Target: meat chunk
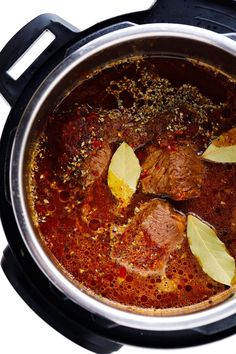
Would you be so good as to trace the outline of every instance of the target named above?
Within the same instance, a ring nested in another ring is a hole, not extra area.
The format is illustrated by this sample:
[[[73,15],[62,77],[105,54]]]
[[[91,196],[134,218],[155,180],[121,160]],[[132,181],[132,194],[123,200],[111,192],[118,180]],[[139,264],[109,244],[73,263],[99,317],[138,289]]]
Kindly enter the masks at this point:
[[[98,149],[93,151],[87,156],[82,164],[81,169],[81,181],[82,185],[86,188],[92,184],[99,178],[106,175],[111,157],[111,150],[109,145],[104,143],[103,143],[101,147]]]
[[[167,196],[175,200],[183,200],[199,197],[204,176],[204,166],[201,160],[197,156],[192,147],[185,145],[177,145],[172,149],[161,149],[157,147],[151,146],[148,151],[148,155],[142,164],[143,173],[143,177],[141,181],[143,192]]]
[[[162,273],[169,259],[172,252],[180,247],[185,235],[186,219],[184,215],[174,210],[168,202],[155,199],[144,204],[139,212],[135,215],[122,234],[112,238],[112,250],[111,255],[114,260],[123,266],[127,267],[130,271],[145,273],[152,273],[157,272]]]
[[[58,133],[59,149],[65,153],[68,157],[69,158],[78,154],[81,143],[83,137],[80,120],[79,119],[75,119],[65,123],[61,126],[59,131]]]
[[[106,124],[104,127],[104,136],[106,141],[110,143],[117,142],[122,142],[124,141],[135,149],[139,148],[143,146],[152,139],[154,134],[153,129],[153,124],[151,124],[151,119],[144,124],[140,124],[140,122],[137,118],[137,120],[125,110],[121,111],[117,110],[114,110],[109,112],[105,119],[106,119]]]

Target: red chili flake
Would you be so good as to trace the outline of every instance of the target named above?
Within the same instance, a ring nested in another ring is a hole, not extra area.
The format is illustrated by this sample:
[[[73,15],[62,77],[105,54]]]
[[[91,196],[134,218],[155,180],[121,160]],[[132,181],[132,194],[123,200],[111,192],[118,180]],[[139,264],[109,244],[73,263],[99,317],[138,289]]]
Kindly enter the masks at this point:
[[[161,167],[162,166],[157,165],[156,164],[155,169],[159,170]]]
[[[101,145],[103,145],[101,141],[96,139],[93,139],[92,142],[92,144],[94,148],[99,148],[103,146]]]
[[[183,135],[184,131],[182,130],[178,130],[173,133],[176,135]]]
[[[121,268],[120,266],[119,273],[120,277],[124,279],[126,276],[127,272],[125,267],[123,265]]]
[[[178,200],[183,200],[185,196],[184,193],[179,193],[177,194]]]

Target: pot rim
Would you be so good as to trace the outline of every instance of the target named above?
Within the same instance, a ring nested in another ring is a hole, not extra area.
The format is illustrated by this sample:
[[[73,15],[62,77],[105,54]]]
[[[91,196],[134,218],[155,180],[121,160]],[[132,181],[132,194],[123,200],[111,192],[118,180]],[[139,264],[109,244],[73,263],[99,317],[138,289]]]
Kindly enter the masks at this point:
[[[218,321],[231,315],[236,312],[236,297],[234,296],[222,303],[214,307],[199,312],[175,316],[151,316],[129,312],[113,307],[90,296],[74,285],[55,265],[46,253],[36,236],[34,231],[27,211],[24,194],[23,180],[24,154],[33,123],[40,109],[44,103],[48,95],[70,71],[82,62],[93,55],[113,45],[140,38],[159,37],[166,37],[187,38],[203,42],[221,49],[236,56],[236,43],[232,40],[214,32],[192,26],[177,24],[162,23],[164,24],[153,24],[137,25],[119,30],[102,36],[86,44],[65,58],[48,76],[42,83],[31,99],[24,112],[18,125],[12,149],[10,163],[10,183],[11,199],[15,217],[22,237],[25,244],[36,263],[49,280],[69,298],[74,302],[91,312],[106,318],[118,324],[139,329],[165,331],[187,329],[197,327]]]

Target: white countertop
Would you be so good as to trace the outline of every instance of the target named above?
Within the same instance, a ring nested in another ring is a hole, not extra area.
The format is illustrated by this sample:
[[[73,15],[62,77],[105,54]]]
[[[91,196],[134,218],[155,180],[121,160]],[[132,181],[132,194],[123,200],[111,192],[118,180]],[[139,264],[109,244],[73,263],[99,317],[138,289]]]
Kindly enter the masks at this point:
[[[0,352],[5,354],[20,353],[28,354],[55,353],[59,354],[90,353],[89,351],[78,346],[57,332],[48,325],[31,310],[18,295],[7,280],[0,268]],[[39,14],[51,12],[60,16],[81,30],[101,20],[121,14],[137,10],[142,10],[149,7],[153,2],[153,0],[96,0],[87,0],[83,1],[75,0],[60,1],[56,0],[37,0],[32,2],[28,0],[14,1],[16,0],[8,0],[1,6],[0,19],[0,49],[4,46],[7,41],[24,25]],[[236,354],[236,335],[235,335],[220,341],[199,347],[172,350],[146,349],[124,346],[118,353],[125,354],[153,353],[166,354],[174,353],[179,354],[192,354],[203,353],[212,354],[219,353]],[[10,108],[0,96],[0,133],[2,130]],[[7,244],[4,233],[0,224],[0,257]]]

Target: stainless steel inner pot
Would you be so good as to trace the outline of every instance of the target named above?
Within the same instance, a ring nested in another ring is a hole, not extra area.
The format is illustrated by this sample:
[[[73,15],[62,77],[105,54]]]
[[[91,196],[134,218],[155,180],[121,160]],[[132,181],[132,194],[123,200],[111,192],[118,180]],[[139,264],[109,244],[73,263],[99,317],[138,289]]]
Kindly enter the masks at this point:
[[[11,156],[10,173],[11,197],[15,215],[22,237],[28,249],[35,261],[51,282],[63,292],[68,298],[90,311],[125,326],[142,329],[164,331],[192,328],[212,323],[236,313],[236,299],[234,295],[223,302],[211,308],[194,313],[175,316],[161,316],[141,314],[125,311],[99,301],[78,289],[55,265],[43,248],[36,234],[29,211],[28,200],[27,196],[29,192],[28,183],[28,169],[33,146],[43,128],[48,113],[71,89],[85,79],[83,72],[87,74],[111,62],[121,58],[139,55],[152,56],[185,57],[196,59],[219,68],[230,75],[236,76],[236,43],[223,35],[195,27],[175,24],[148,24],[139,26],[132,26],[100,37],[88,43],[65,58],[47,77],[34,94],[27,106],[22,116],[16,133]]]

